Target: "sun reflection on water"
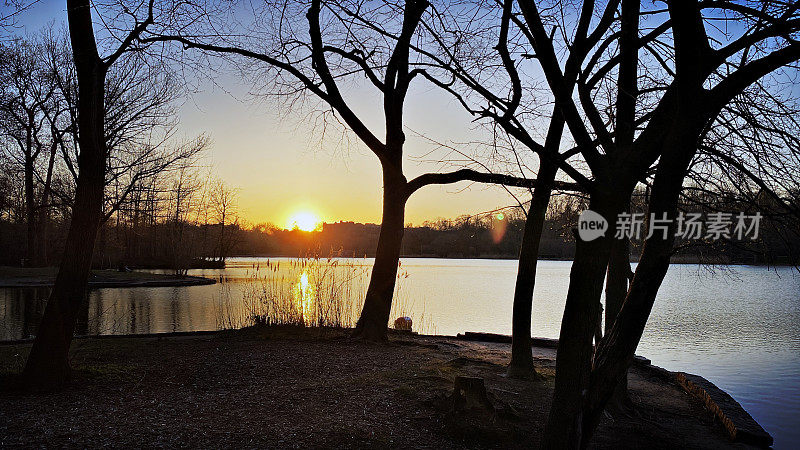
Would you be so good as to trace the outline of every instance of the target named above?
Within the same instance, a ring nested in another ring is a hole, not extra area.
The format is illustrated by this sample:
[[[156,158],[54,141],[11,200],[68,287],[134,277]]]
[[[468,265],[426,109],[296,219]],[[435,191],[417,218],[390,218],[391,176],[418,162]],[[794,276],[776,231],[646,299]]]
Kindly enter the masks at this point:
[[[305,324],[312,317],[314,302],[314,287],[310,283],[307,271],[304,271],[300,276],[299,280],[295,287],[295,300],[301,313],[301,319]]]

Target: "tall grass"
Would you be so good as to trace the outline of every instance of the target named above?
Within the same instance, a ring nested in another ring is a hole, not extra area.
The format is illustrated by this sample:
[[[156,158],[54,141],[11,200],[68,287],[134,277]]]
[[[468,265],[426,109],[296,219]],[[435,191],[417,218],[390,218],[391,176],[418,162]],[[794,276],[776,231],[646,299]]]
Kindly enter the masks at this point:
[[[368,284],[371,265],[369,260],[357,258],[342,258],[334,253],[322,258],[319,254],[310,254],[296,259],[284,260],[268,260],[264,263],[254,264],[243,285],[241,302],[232,301],[230,290],[223,289],[218,312],[218,328],[229,329],[258,324],[345,328],[354,327],[361,311]],[[424,301],[420,299],[409,299],[402,287],[409,277],[408,272],[400,265],[391,316],[391,321],[398,317],[405,316],[414,318],[414,329],[418,330],[434,328],[424,315]]]
[[[303,325],[301,326],[349,327],[354,325],[361,307],[368,277],[368,267],[353,260],[342,259],[331,256],[323,258],[317,254],[287,261],[266,261],[264,274],[256,277],[245,289],[243,303],[250,323]]]

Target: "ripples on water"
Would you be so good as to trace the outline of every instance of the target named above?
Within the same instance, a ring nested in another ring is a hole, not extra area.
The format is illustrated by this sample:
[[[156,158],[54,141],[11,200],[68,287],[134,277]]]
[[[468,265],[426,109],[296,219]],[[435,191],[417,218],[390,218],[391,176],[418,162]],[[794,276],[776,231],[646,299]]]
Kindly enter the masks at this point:
[[[776,438],[776,448],[785,448],[800,440],[800,430],[795,423],[800,414],[800,277],[794,269],[740,266],[711,272],[696,265],[672,265],[663,284],[638,351],[663,367],[703,375],[733,395]],[[416,325],[423,324],[423,331],[440,334],[454,334],[466,331],[481,331],[509,334],[516,261],[502,260],[403,259],[403,269],[409,276],[401,280],[401,298],[404,314],[410,310]],[[99,289],[91,292],[77,330],[81,334],[117,334],[207,330],[219,328],[225,322],[220,316],[240,304],[255,264],[263,264],[264,259],[239,258],[231,261],[225,270],[196,270],[190,274],[227,279],[218,285],[168,288]],[[569,279],[570,262],[541,261],[538,270],[533,313],[533,335],[557,338]],[[34,334],[48,290],[40,288],[0,289],[0,339],[17,339]],[[359,264],[370,265],[372,260],[357,260]]]

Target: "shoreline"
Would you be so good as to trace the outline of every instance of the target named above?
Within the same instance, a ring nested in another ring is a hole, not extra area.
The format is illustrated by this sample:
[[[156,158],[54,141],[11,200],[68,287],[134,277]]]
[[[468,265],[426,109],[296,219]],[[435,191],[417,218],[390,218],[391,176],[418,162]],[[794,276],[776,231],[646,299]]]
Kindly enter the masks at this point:
[[[670,263],[672,265],[696,265],[719,266],[739,266],[762,267],[794,267],[795,265],[791,263],[758,264],[736,261],[723,262],[719,261],[715,262],[703,262],[696,258],[684,257],[673,257]],[[487,255],[483,256],[459,257],[445,257],[434,255],[401,255],[400,258],[427,259],[462,260],[487,260],[510,261],[518,261],[518,255],[498,256]],[[300,259],[304,256],[292,255],[275,255],[235,255],[227,258],[277,258]],[[536,261],[546,261],[571,262],[574,260],[565,258],[540,256]],[[350,259],[374,259],[374,255],[362,256],[337,256],[333,258]],[[638,259],[632,258],[629,263],[639,263]]]
[[[726,392],[701,376],[684,372],[673,372],[651,364],[649,359],[636,355],[632,365],[632,369],[672,386],[676,386],[704,407],[714,418],[714,422],[724,430],[731,442],[750,445],[760,448],[769,448],[774,440],[738,402]],[[291,338],[309,339],[307,335],[311,335],[311,341],[319,340],[319,336],[330,332],[342,334],[338,338],[347,337],[349,329],[335,330],[276,326],[278,327],[252,327],[236,330],[182,332],[120,335],[76,336],[76,340],[83,344],[94,342],[102,346],[113,346],[117,343],[133,343],[133,347],[141,347],[145,341],[168,342],[181,342],[224,338],[232,336],[239,339],[254,332],[271,333],[289,328]],[[509,346],[511,337],[492,333],[466,332],[455,336],[425,335],[402,331],[390,330],[390,344],[398,344],[402,346],[422,346],[428,348],[440,348],[445,345],[462,345],[476,346],[471,353],[489,351],[496,352]],[[533,338],[533,350],[537,357],[537,371],[547,355],[549,360],[548,364],[552,364],[558,339]],[[28,346],[33,339],[13,341],[0,341],[0,355],[3,348]]]
[[[703,403],[706,407],[725,428],[733,442],[741,442],[765,448],[772,447],[774,438],[728,393],[700,375],[679,371],[671,371],[655,365],[647,358],[639,355],[635,355],[631,365],[649,371],[667,381],[679,384],[687,394],[691,395]],[[462,334],[457,334],[457,338],[471,341],[504,343],[511,344],[512,336],[492,333],[474,332],[466,332]],[[531,340],[533,348],[538,347],[557,349],[558,339],[536,337],[532,337]]]
[[[215,284],[217,280],[196,276],[189,276],[179,277],[171,275],[132,271],[126,272],[105,269],[103,270],[92,270],[88,284],[88,289],[147,287],[173,287],[207,285]],[[57,267],[33,268],[6,267],[0,267],[0,288],[20,288],[53,287],[57,271]]]

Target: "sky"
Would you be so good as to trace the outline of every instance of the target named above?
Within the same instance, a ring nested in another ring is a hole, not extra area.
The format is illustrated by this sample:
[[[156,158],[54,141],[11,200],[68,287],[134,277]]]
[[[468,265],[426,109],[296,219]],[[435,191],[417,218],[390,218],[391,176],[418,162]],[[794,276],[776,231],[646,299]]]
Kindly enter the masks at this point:
[[[326,221],[380,222],[382,189],[381,172],[377,157],[352,134],[345,145],[339,140],[341,128],[329,132],[333,137],[323,141],[321,126],[314,125],[318,116],[274,111],[279,106],[268,100],[254,101],[234,79],[224,88],[234,90],[233,95],[213,86],[184,103],[181,113],[182,129],[189,134],[208,132],[213,142],[209,157],[217,174],[229,184],[239,189],[239,202],[243,215],[253,223],[270,222],[282,226],[290,216],[301,210],[313,211]],[[413,136],[416,130],[437,141],[466,142],[484,135],[470,122],[470,116],[448,97],[432,89],[412,91],[405,110],[408,140],[404,167],[409,179],[426,171],[443,170],[440,164],[418,161],[420,157],[435,148],[435,144]],[[479,213],[516,203],[502,188],[464,182],[447,186],[429,186],[415,193],[408,202],[406,222],[417,224],[437,218]],[[368,92],[355,90],[350,96],[353,106],[364,117],[373,118],[369,121],[378,136],[382,135],[380,99]]]
[[[308,109],[288,111],[274,100],[254,97],[248,94],[254,88],[238,77],[222,75],[212,82],[202,82],[181,106],[179,135],[189,138],[205,132],[213,142],[204,163],[212,166],[215,173],[231,187],[237,189],[240,215],[245,222],[252,224],[267,222],[283,227],[299,211],[311,212],[326,222],[347,221],[380,223],[382,190],[380,168],[377,158],[352,134],[347,144],[329,136],[341,136],[341,129],[326,132],[327,139],[322,139],[322,127],[316,124],[319,115],[308,114]],[[416,131],[439,142],[462,143],[485,138],[485,132],[474,124],[471,117],[448,95],[424,83],[415,82],[408,96],[405,111],[408,138],[404,167],[409,178],[427,171],[443,171],[441,164],[427,162],[434,144],[413,136]],[[439,218],[452,218],[464,214],[476,214],[517,203],[503,188],[465,182],[446,186],[428,186],[415,193],[407,203],[406,222],[416,224]],[[58,25],[66,21],[63,1],[43,0],[19,18],[18,34],[33,33],[52,20]],[[354,87],[344,93],[377,136],[383,135],[381,100],[374,92]]]

